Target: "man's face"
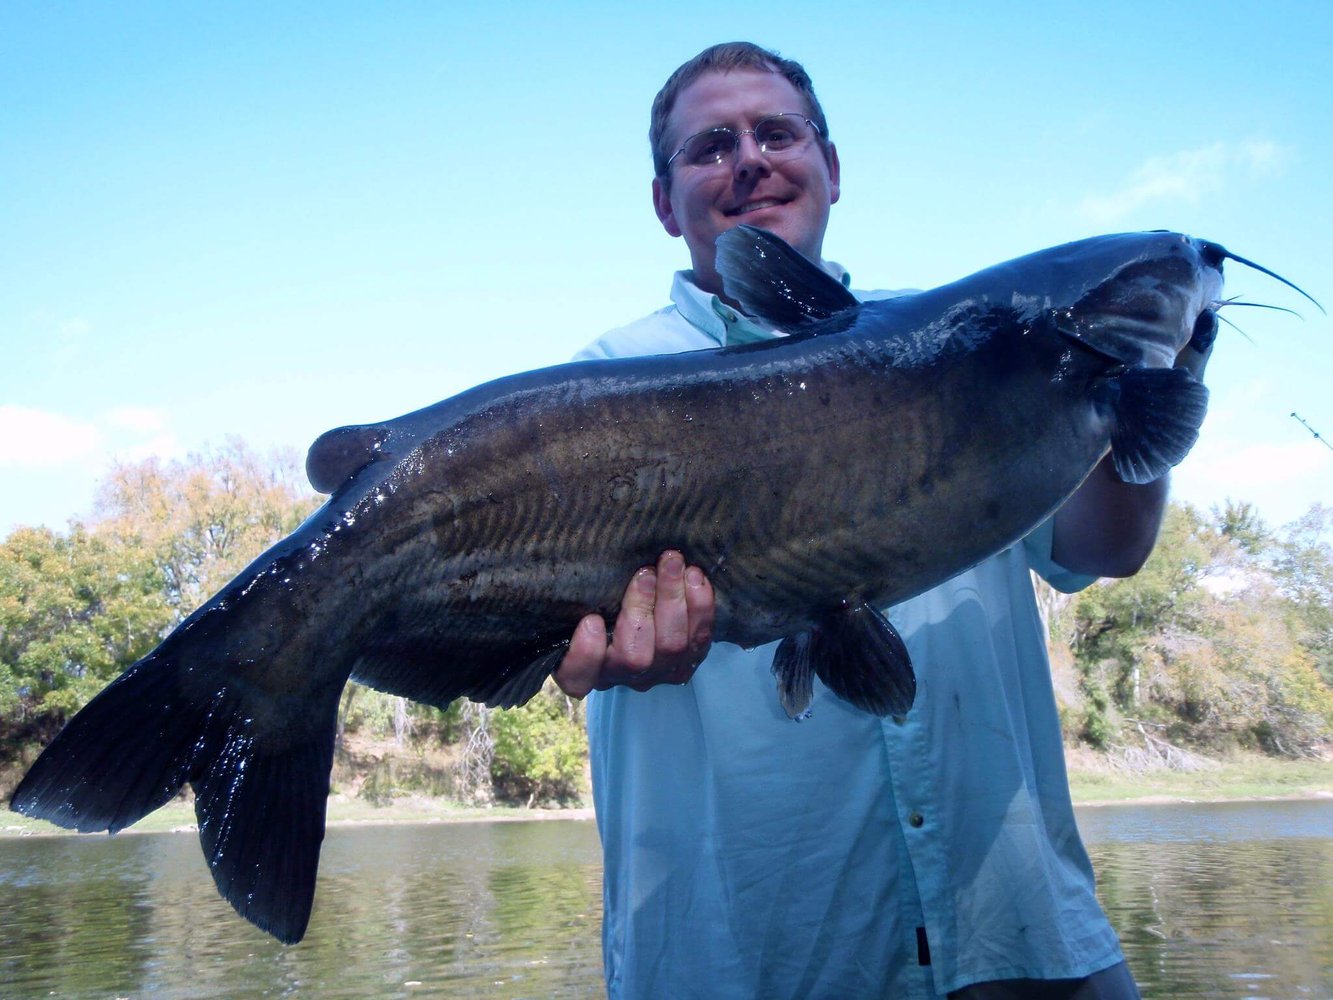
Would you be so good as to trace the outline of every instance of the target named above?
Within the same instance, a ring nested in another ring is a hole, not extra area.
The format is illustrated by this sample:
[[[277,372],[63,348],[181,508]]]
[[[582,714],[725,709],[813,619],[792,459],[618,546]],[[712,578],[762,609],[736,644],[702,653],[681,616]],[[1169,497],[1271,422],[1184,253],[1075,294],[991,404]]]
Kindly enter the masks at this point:
[[[723,290],[714,265],[715,241],[722,232],[743,223],[772,231],[813,260],[819,261],[830,207],[839,198],[839,166],[835,149],[814,141],[796,154],[770,160],[747,134],[729,163],[704,167],[693,166],[678,158],[669,168],[670,185],[654,178],[653,197],[658,216],[669,235],[683,237],[690,251],[696,283],[705,290],[720,294]],[[768,115],[786,112],[808,113],[807,106],[792,84],[777,73],[758,71],[704,74],[680,92],[668,119],[666,137],[671,153],[690,135],[723,125],[734,130],[750,129]]]

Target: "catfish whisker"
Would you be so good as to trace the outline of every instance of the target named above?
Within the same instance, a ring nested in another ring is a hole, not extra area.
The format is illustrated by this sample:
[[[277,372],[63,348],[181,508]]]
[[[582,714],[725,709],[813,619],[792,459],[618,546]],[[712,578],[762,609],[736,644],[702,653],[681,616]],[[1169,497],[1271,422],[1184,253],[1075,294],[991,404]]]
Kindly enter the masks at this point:
[[[1215,302],[1212,307],[1215,310],[1228,306],[1239,306],[1265,309],[1287,313],[1303,320],[1305,316],[1293,309],[1271,304],[1243,301],[1237,298],[1233,298]]]
[[[1224,323],[1233,329],[1253,345],[1257,346],[1252,338],[1242,329],[1237,325],[1219,313],[1215,314],[1219,321]]]
[[[1326,316],[1328,311],[1314,298],[1294,283],[1271,270],[1221,247],[1217,247],[1226,257],[1271,277],[1292,289],[1311,302]]]

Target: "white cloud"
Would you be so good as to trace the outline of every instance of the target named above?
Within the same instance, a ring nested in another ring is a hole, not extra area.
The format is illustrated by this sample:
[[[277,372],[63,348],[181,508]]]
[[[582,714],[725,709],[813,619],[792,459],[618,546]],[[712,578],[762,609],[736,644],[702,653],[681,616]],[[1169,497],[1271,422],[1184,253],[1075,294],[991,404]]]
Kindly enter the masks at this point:
[[[97,425],[60,414],[6,404],[0,406],[0,465],[12,465],[28,467],[54,466],[82,460],[98,451],[104,444],[103,435]]]
[[[1205,147],[1149,158],[1117,190],[1105,195],[1089,195],[1080,204],[1079,209],[1083,216],[1099,224],[1114,222],[1153,202],[1182,201],[1193,204],[1206,195],[1216,194],[1237,180],[1268,176],[1279,173],[1291,156],[1288,149],[1270,141],[1252,139],[1230,143],[1220,141]]]
[[[142,407],[118,407],[90,419],[9,404],[0,405],[0,467],[47,468],[93,463],[99,466],[113,456],[122,461],[134,462],[153,456],[174,457],[181,453],[180,441],[168,429],[169,418],[165,412]]]

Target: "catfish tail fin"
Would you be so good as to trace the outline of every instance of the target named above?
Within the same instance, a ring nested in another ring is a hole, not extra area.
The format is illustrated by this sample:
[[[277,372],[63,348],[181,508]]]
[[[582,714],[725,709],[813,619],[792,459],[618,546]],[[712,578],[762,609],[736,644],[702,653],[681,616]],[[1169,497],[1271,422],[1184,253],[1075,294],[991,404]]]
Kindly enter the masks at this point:
[[[34,764],[11,797],[13,810],[82,832],[121,830],[170,800],[188,780],[193,787],[201,842],[218,890],[242,916],[286,943],[294,943],[303,937],[311,911],[328,792],[337,709],[337,689],[287,717],[270,706],[260,715],[222,679],[210,684],[196,671],[184,671],[171,657],[162,655],[165,645],[135,664],[75,715]]]

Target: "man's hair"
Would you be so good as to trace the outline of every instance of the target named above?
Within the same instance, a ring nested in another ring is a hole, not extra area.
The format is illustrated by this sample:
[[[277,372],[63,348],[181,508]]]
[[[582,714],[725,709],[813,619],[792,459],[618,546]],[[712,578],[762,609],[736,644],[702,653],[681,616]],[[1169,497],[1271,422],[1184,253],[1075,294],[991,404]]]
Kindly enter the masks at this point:
[[[806,113],[819,129],[821,146],[827,147],[829,133],[826,118],[817,98],[809,75],[799,63],[749,42],[730,42],[709,47],[679,67],[668,79],[656,96],[652,106],[649,136],[656,176],[667,180],[667,162],[673,151],[664,147],[668,118],[681,91],[701,76],[711,72],[725,73],[740,70],[756,70],[776,73],[790,82],[807,104]],[[773,112],[799,110],[790,108],[773,108]]]

